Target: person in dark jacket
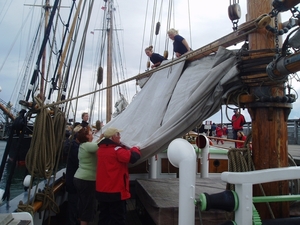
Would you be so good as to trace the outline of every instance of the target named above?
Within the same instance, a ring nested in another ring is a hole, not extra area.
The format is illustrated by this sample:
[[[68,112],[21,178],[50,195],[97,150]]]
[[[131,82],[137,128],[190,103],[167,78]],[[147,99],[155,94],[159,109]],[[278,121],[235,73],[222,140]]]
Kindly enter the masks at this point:
[[[81,115],[82,119],[81,126],[84,127],[88,126],[89,124],[88,119],[89,121],[89,114],[86,112],[82,113],[82,117]]]
[[[76,189],[73,182],[74,175],[76,171],[78,168],[78,155],[79,143],[75,139],[70,141],[71,143],[70,149],[67,160],[66,175],[66,190],[68,193],[68,225],[79,225],[78,214],[77,206],[78,198]]]
[[[163,57],[165,56],[159,55],[161,54],[155,53],[153,51],[153,46],[150,46],[145,49],[146,56],[147,55],[150,59],[150,61],[154,64],[151,67],[152,69],[158,66],[163,62],[161,61],[167,60]]]
[[[167,33],[170,39],[173,40],[173,50],[177,58],[188,52],[192,50],[191,49],[188,43],[185,38],[184,38],[178,34],[178,30],[176,30],[173,28],[171,28]]]
[[[67,163],[66,170],[66,190],[68,193],[68,225],[79,225],[78,212],[77,208],[78,200],[77,191],[75,186],[73,182],[74,175],[76,171],[78,168],[79,163],[78,156],[79,143],[76,139],[76,126],[80,124],[81,123],[75,123],[74,125],[75,129],[73,131],[73,136],[66,140],[66,144],[65,147],[68,151]]]
[[[121,144],[120,139],[120,132],[122,131],[115,128],[108,128],[103,132],[104,140],[100,141],[97,153],[96,187],[96,194],[98,202],[99,216],[98,224],[101,225],[103,224],[126,225],[126,200],[131,197],[129,190],[129,180],[128,163],[135,163],[140,157],[140,151],[139,147],[135,147],[129,148]]]

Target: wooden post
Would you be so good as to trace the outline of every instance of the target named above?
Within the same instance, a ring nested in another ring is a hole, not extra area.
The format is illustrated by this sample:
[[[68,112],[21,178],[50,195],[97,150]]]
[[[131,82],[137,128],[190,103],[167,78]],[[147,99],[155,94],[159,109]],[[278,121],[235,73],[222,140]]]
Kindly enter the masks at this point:
[[[258,97],[268,97],[268,102],[254,102],[246,105],[252,120],[252,144],[253,150],[252,154],[255,170],[271,168],[288,167],[288,149],[287,126],[287,120],[292,104],[275,101],[275,97],[279,98],[285,96],[285,91],[284,82],[270,82],[265,86],[262,82],[261,84],[250,88],[250,93]],[[274,35],[265,29],[261,29],[256,32],[249,35],[249,50],[255,50],[272,49],[276,48]],[[272,212],[271,214],[266,203],[256,204],[256,207],[262,219],[268,219],[272,218],[272,213],[274,214],[275,218],[289,217],[289,203],[284,202],[282,203],[270,203]],[[253,191],[253,196],[270,195],[274,195],[289,194],[288,181],[285,181],[262,184],[263,192],[259,185],[255,185]],[[247,20],[252,20],[265,13],[269,13],[272,9],[272,0],[247,0]],[[272,21],[273,25],[274,27],[274,21]]]
[[[107,87],[110,87],[112,84],[112,54],[113,32],[113,0],[112,0],[108,2],[108,12],[110,16],[109,19],[109,27],[107,30],[107,39],[108,43],[107,44]],[[111,120],[112,112],[112,88],[108,88],[106,91],[106,123],[107,123]]]

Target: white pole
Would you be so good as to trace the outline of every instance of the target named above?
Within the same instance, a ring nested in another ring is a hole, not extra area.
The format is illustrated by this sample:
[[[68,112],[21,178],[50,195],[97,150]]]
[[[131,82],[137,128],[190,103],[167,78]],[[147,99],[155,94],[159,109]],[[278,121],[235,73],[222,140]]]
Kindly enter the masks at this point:
[[[203,134],[199,134],[197,144],[198,146],[201,150],[201,177],[203,178],[207,178],[209,173],[209,142],[208,138],[204,135]]]
[[[177,138],[171,142],[168,148],[167,154],[170,162],[175,167],[179,168],[179,206],[178,225],[184,225],[188,224],[190,225],[195,224],[195,207],[194,203],[195,193],[195,187],[196,173],[195,175],[196,167],[196,154],[194,149],[192,145],[187,141],[181,138]]]
[[[156,179],[157,177],[157,163],[156,156],[153,156],[152,158],[151,156],[150,163],[149,178]]]

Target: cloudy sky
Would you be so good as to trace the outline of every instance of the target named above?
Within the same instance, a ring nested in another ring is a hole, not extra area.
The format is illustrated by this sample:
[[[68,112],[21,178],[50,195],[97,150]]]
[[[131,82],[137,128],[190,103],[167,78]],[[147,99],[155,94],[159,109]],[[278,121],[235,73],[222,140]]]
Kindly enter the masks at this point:
[[[143,50],[152,43],[155,47],[155,52],[162,54],[166,48],[169,52],[169,58],[172,51],[172,44],[169,40],[168,46],[166,46],[167,14],[167,7],[168,1],[158,1],[155,23],[161,21],[161,30],[160,34],[156,36],[150,36],[153,10],[153,0],[130,0],[126,1],[122,0],[115,0],[116,13],[121,20],[117,21],[122,37],[121,41],[124,45],[125,62],[127,78],[131,77],[143,72],[146,68],[147,58]],[[32,35],[33,31],[27,24],[37,19],[31,16],[33,6],[25,6],[25,4],[42,4],[42,0],[11,0],[11,1],[0,1],[0,44],[1,48],[0,55],[0,85],[2,90],[0,93],[0,98],[6,102],[10,101],[15,85],[18,81],[18,76],[22,70],[23,65],[21,61],[25,58],[26,49],[25,44]],[[227,10],[229,1],[219,0],[210,0],[206,5],[197,0],[174,0],[174,10],[170,26],[179,30],[179,34],[185,37],[193,49],[197,49],[218,39],[232,31],[232,24],[228,16]],[[95,34],[89,32],[86,49],[88,53],[92,54],[95,43],[96,32],[99,27],[99,19],[103,10],[100,8],[105,5],[103,1],[97,0],[94,4],[94,13],[92,16],[89,30]],[[290,115],[291,119],[299,118],[300,105],[298,100],[293,105],[293,109]],[[239,24],[245,22],[246,6],[246,0],[240,0],[241,12],[241,17]],[[218,123],[221,122],[221,112],[208,119]],[[81,104],[78,109],[79,115],[83,112],[88,110],[88,104]],[[299,91],[299,84],[293,79],[292,84],[297,91]],[[285,13],[282,17],[284,21],[288,20],[290,13]],[[71,5],[72,0],[64,0],[62,5]],[[223,122],[228,122],[226,115],[225,108],[223,111]],[[136,87],[132,87],[130,97],[132,98],[136,91]],[[241,113],[246,114],[246,119],[250,122],[250,118],[246,110]],[[162,5],[161,16],[157,19]],[[230,109],[228,113],[231,117],[232,113]]]

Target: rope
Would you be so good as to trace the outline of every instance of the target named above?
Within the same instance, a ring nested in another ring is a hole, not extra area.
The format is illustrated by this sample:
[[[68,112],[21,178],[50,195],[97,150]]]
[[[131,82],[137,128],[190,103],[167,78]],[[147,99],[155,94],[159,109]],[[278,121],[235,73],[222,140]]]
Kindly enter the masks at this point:
[[[254,171],[255,167],[251,156],[250,141],[252,138],[252,132],[250,132],[250,133],[247,137],[246,142],[245,140],[243,148],[231,148],[228,152],[228,158],[229,170],[227,171],[234,172],[243,172]],[[274,219],[275,217],[269,203],[267,201],[267,206],[272,217]],[[234,185],[228,183],[226,189],[229,190],[234,190]],[[261,184],[259,184],[260,189],[263,195],[266,196],[266,195],[263,188]]]
[[[233,148],[228,151],[228,163],[229,171],[232,172],[244,172],[251,171],[249,165],[249,164],[244,156],[249,150],[248,148]],[[227,187],[227,189],[232,190],[234,190],[234,185],[232,184],[228,184]]]
[[[143,34],[142,43],[141,50],[140,59],[139,70],[139,74],[141,70],[142,56],[144,53],[144,45],[143,47],[145,36],[145,30],[147,26],[146,25],[147,21],[148,9],[149,4],[149,0],[147,0],[146,12],[145,13],[144,27]]]
[[[234,108],[229,107],[230,102],[231,102],[238,107],[239,112],[241,108],[242,108],[239,100],[241,95],[245,94],[249,94],[246,89],[240,89],[235,91],[234,91],[229,94],[227,98],[226,105],[226,107],[225,114],[228,121],[233,122],[229,117],[228,113],[228,109],[234,110],[232,109]]]
[[[33,217],[34,213],[34,209],[33,206],[28,204],[24,204],[23,201],[20,201],[18,205],[17,211],[20,212],[27,212],[31,214]]]
[[[41,100],[35,97],[38,107],[40,108],[37,114],[30,147],[25,159],[25,162],[28,170],[32,177],[50,178],[52,174],[54,166],[55,152],[56,154],[55,147],[54,132],[54,128],[53,121],[47,108],[43,107],[43,104]]]
[[[169,39],[167,32],[168,32],[168,28],[169,30],[171,26],[171,15],[173,7],[173,0],[169,0],[168,8],[167,23],[166,30],[165,34],[166,32],[165,45],[165,50],[167,50],[168,49]]]
[[[56,152],[56,156],[61,156],[61,153],[65,136],[66,119],[64,113],[57,108],[55,108],[55,115],[53,120],[54,122],[55,137],[56,149],[55,154]],[[55,171],[57,171],[58,160],[59,158],[57,157],[56,167]]]
[[[190,1],[189,0],[187,1],[188,5],[188,12],[189,26],[189,30],[190,40],[189,41],[191,49],[192,47],[192,40],[191,25],[191,20],[190,5]]]
[[[37,201],[41,201],[43,202],[42,206],[39,210],[39,211],[43,211],[47,209],[50,210],[56,214],[60,213],[59,212],[59,207],[56,203],[55,198],[53,191],[53,188],[52,188],[48,186],[44,188],[43,192],[41,192],[37,193],[35,198],[36,198]]]
[[[56,203],[53,189],[54,183],[50,186],[50,181],[56,181],[55,180],[55,176],[58,166],[58,164],[62,150],[63,142],[65,135],[66,120],[63,112],[62,112],[57,108],[53,108],[54,116],[52,117],[48,108],[44,107],[43,103],[39,98],[35,98],[38,108],[33,134],[30,147],[25,159],[26,165],[31,177],[30,187],[28,195],[28,202],[25,206],[21,201],[18,207],[18,211],[26,211],[32,214],[34,213],[33,204],[36,200],[42,202],[42,207],[38,210],[41,211],[47,209],[57,213],[59,212],[59,207]],[[41,178],[48,179],[48,183],[42,192],[37,193],[37,189],[38,185],[36,185],[35,194],[31,204],[29,198],[32,187],[32,182],[34,178]],[[53,173],[54,177],[51,177]]]

